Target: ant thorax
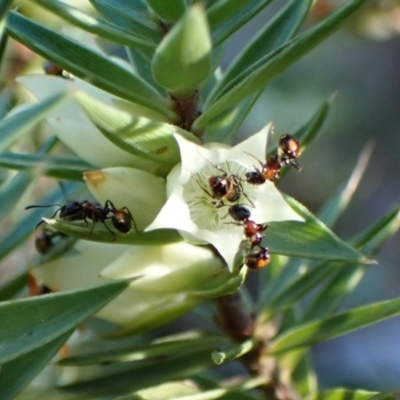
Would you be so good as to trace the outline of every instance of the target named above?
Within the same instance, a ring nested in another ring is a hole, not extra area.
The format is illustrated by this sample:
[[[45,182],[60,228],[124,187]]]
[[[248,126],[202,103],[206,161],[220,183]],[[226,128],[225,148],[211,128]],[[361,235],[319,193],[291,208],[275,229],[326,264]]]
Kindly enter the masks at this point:
[[[245,175],[249,168],[234,161],[228,161],[218,164],[214,164],[210,163],[198,173],[192,175],[191,179],[183,186],[183,196],[189,208],[191,219],[199,229],[204,229],[213,231],[224,229],[238,229],[237,225],[226,223],[233,221],[228,212],[230,206],[237,204],[250,207],[253,207],[253,202],[257,189],[254,185],[247,184]],[[218,186],[214,185],[216,181]]]

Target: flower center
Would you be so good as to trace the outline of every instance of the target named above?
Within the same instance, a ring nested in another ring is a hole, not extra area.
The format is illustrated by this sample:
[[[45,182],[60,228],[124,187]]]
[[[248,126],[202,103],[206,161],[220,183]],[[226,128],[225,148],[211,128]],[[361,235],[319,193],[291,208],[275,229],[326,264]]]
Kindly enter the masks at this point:
[[[233,161],[228,161],[218,165],[210,164],[192,177],[184,186],[183,196],[189,208],[192,221],[201,229],[212,230],[212,231],[224,229],[237,228],[228,212],[230,206],[238,204],[252,208],[252,203],[255,194],[254,185],[248,185],[245,178],[245,173],[249,171],[242,165]]]

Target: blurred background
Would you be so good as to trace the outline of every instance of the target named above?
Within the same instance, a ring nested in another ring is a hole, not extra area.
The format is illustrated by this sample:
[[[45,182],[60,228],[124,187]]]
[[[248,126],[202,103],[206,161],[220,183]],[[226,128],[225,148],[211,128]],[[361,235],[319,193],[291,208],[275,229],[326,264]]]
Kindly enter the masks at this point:
[[[323,102],[335,94],[328,119],[315,140],[300,159],[302,169],[300,173],[292,169],[280,185],[281,189],[305,204],[315,214],[339,186],[347,181],[364,147],[370,142],[374,147],[369,166],[351,203],[334,228],[335,232],[346,241],[385,214],[398,204],[400,191],[400,56],[400,0],[377,0],[369,2],[367,7],[333,36],[272,83],[260,98],[235,138],[237,142],[258,130],[270,121],[274,121],[276,134],[272,140],[277,140],[281,134],[293,131],[308,120]],[[400,391],[400,353],[395,352],[400,346],[400,318],[395,318],[315,347],[314,358],[322,387],[341,386]],[[377,257],[378,264],[370,266],[358,289],[347,299],[344,308],[400,296],[400,237],[398,233],[383,249]],[[286,1],[276,0],[268,9],[234,36],[227,48],[223,64],[226,66],[254,34]],[[27,66],[33,56],[29,51],[13,43],[8,50],[9,64],[2,72],[9,79],[27,70]],[[307,26],[325,17],[343,2],[339,0],[319,0]],[[1,282],[8,278],[17,256],[13,254],[1,268]],[[42,60],[37,60],[33,66],[39,71]],[[88,2],[76,0],[72,3],[84,4]]]

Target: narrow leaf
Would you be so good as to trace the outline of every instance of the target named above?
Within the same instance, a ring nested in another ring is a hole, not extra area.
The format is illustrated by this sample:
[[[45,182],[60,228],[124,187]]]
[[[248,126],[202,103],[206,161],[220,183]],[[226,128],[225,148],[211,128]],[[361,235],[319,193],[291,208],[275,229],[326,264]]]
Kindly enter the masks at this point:
[[[265,87],[270,81],[306,54],[338,29],[341,23],[351,15],[367,1],[365,0],[353,0],[348,2],[327,18],[316,26],[308,30],[280,48],[269,54],[254,64],[237,77],[215,102],[209,104],[202,114],[195,122],[194,126],[196,129],[204,127],[213,118],[250,95]]]
[[[154,43],[158,43],[161,37],[161,29],[150,16],[145,2],[141,0],[136,0],[132,2],[128,2],[125,0],[90,0],[94,7],[107,18],[115,24],[121,26],[142,38]]]
[[[94,85],[115,95],[157,111],[166,116],[171,116],[172,112],[167,110],[166,103],[154,89],[136,76],[117,64],[113,63],[109,58],[82,45],[33,21],[26,18],[15,12],[10,12],[7,29],[10,36],[24,44],[39,55],[54,62],[67,71],[90,82]]]
[[[190,339],[174,340],[141,346],[136,345],[122,349],[104,350],[82,355],[73,355],[62,359],[57,363],[64,366],[79,365],[89,365],[110,362],[125,362],[143,360],[152,357],[156,357],[193,352],[193,349],[199,350],[201,349],[211,349],[218,347],[222,344],[227,344],[228,340],[226,337],[219,335],[213,335],[208,333],[202,337]]]
[[[333,314],[341,304],[346,296],[353,291],[363,277],[365,272],[365,268],[359,265],[349,265],[337,268],[337,273],[322,287],[305,312],[302,319],[304,322]],[[376,254],[386,241],[392,237],[397,232],[400,227],[400,212],[398,207],[365,231],[362,236],[353,241],[357,247],[361,248],[364,253],[369,256]]]
[[[97,224],[91,233],[91,225],[86,225],[84,221],[80,222],[70,222],[59,220],[43,219],[50,225],[60,232],[73,236],[80,239],[106,243],[110,243],[114,241],[114,238],[103,224]],[[165,244],[177,242],[182,240],[182,238],[178,231],[171,229],[161,229],[148,232],[139,233],[132,229],[129,233],[125,234],[115,230],[113,230],[116,238],[114,242],[121,244],[144,245],[152,245]]]
[[[38,4],[74,25],[86,31],[99,36],[108,40],[116,42],[124,45],[131,46],[136,48],[155,49],[155,44],[145,40],[120,27],[101,19],[95,17],[63,2],[54,0],[33,0]]]
[[[70,330],[54,338],[42,346],[34,348],[30,351],[12,360],[1,365],[0,382],[0,386],[2,389],[0,395],[0,400],[14,399],[17,394],[39,373],[54,356],[59,349],[73,332],[73,330]]]
[[[360,181],[363,176],[371,158],[373,148],[372,143],[367,143],[359,157],[356,165],[351,175],[348,180],[324,206],[318,213],[319,218],[330,227],[335,223],[337,219],[347,207],[353,195],[358,187]]]
[[[7,40],[7,35],[5,35],[5,30],[8,13],[10,8],[12,4],[12,0],[4,0],[0,2],[0,61],[3,61],[3,57],[6,46]]]
[[[26,134],[38,123],[44,119],[46,115],[59,105],[66,97],[62,95],[56,95],[38,104],[30,105],[24,109],[4,119],[0,122],[0,152],[3,151],[20,139]]]
[[[117,281],[92,288],[52,294],[19,300],[0,303],[0,319],[8,322],[0,332],[0,359],[1,363],[13,360],[67,333],[88,317],[103,307],[129,285],[128,281]]]
[[[219,83],[211,99],[207,100],[206,105],[211,100],[223,89],[225,85],[253,64],[274,50],[278,48],[291,39],[298,30],[303,22],[309,11],[313,2],[312,0],[301,1],[293,0],[284,7],[276,15],[271,21],[264,25],[251,42],[244,48],[232,62]]]
[[[47,156],[32,154],[10,153],[0,153],[0,166],[7,167],[7,168],[21,170],[33,168],[37,169],[41,174],[59,179],[78,181],[82,181],[82,176],[83,172],[94,169],[94,167],[87,163],[76,157]]]
[[[234,1],[224,0],[217,2],[213,2],[211,6],[207,9],[207,15],[211,30],[212,39],[214,47],[215,47],[226,39],[257,14],[269,4],[272,0],[248,0]]]
[[[292,329],[283,333],[272,340],[269,347],[271,355],[276,355],[282,353],[298,348],[302,348],[343,335],[350,332],[400,314],[400,298],[379,302],[353,309],[328,318],[309,323],[299,325]]]

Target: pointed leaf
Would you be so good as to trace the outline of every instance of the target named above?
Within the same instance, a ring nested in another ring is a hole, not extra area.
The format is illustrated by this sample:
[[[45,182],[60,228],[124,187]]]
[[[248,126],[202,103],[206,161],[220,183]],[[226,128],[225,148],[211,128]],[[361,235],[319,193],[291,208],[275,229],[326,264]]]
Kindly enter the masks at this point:
[[[297,212],[305,219],[305,223],[294,221],[272,222],[269,224],[268,233],[264,241],[272,253],[302,258],[323,260],[350,261],[354,261],[358,263],[369,263],[370,261],[357,251],[341,240],[320,221],[303,206],[293,199],[286,196],[285,199],[293,208]]]
[[[363,277],[365,272],[365,267],[358,265],[349,265],[337,268],[337,273],[321,289],[315,297],[304,314],[302,320],[304,322],[333,314],[341,304],[346,296],[353,291]],[[381,219],[370,228],[360,237],[355,242],[356,246],[362,248],[364,254],[371,256],[375,254],[383,245],[388,240],[397,232],[400,227],[400,210],[397,208]]]
[[[173,116],[174,114],[166,108],[166,102],[152,87],[124,68],[110,61],[108,57],[92,50],[70,39],[16,13],[11,11],[8,21],[7,29],[10,36],[24,44],[29,48],[43,57],[52,61],[64,69],[81,78],[88,80],[94,85],[115,95],[157,111],[166,116]]]
[[[180,19],[166,35],[158,47],[152,60],[151,66],[153,77],[158,84],[173,93],[179,94],[185,98],[193,95],[196,86],[212,74],[211,65],[212,61],[211,56],[212,45],[207,22],[204,12],[200,6],[196,5],[188,9],[184,16]]]
[[[138,36],[146,40],[154,43],[158,43],[161,37],[161,31],[153,19],[151,19],[145,2],[141,0],[136,0],[132,2],[128,2],[125,0],[90,0],[93,6],[108,19],[117,25],[122,26]]]
[[[400,314],[400,297],[396,299],[374,303],[347,311],[331,317],[313,322],[299,325],[283,333],[272,340],[269,347],[271,355],[276,355],[282,353],[298,348],[310,347],[311,345],[337,337],[361,328]]]
[[[36,168],[41,174],[59,179],[67,180],[82,181],[82,176],[83,172],[94,169],[92,168],[94,167],[77,157],[46,156],[34,154],[11,153],[7,152],[0,154],[0,166],[6,167],[12,169],[22,170],[30,168]]]
[[[341,23],[351,15],[367,1],[365,0],[353,0],[348,2],[327,18],[316,26],[308,30],[280,48],[264,57],[247,69],[233,81],[230,84],[221,94],[221,96],[208,106],[200,117],[195,121],[194,128],[198,129],[206,126],[209,121],[213,118],[250,95],[265,87],[270,81],[306,54],[338,29]]]
[[[70,330],[56,337],[47,343],[12,360],[1,365],[0,386],[2,389],[0,395],[0,400],[15,399],[15,395],[19,393],[46,365],[53,357],[59,349],[73,332],[73,330]]]
[[[15,142],[20,139],[32,129],[37,124],[44,119],[46,115],[59,105],[66,97],[62,95],[55,95],[43,102],[36,104],[27,106],[26,108],[4,119],[0,123],[0,152],[3,151],[9,147]]]
[[[10,8],[12,4],[12,0],[4,0],[0,2],[0,61],[3,61],[3,57],[7,42],[7,35],[5,35],[5,30],[8,13]]]
[[[226,39],[257,14],[269,4],[272,0],[250,0],[232,1],[222,0],[224,1],[213,2],[207,10],[207,15],[211,30],[212,39],[214,47],[215,47]]]
[[[86,31],[111,41],[140,49],[155,49],[155,44],[135,35],[119,26],[113,24],[101,19],[95,17],[63,2],[55,0],[34,0],[36,3],[72,24]]]
[[[311,7],[313,0],[299,1],[293,0],[280,10],[272,20],[264,25],[254,38],[239,54],[232,62],[228,68],[213,94],[212,98],[207,99],[206,104],[213,98],[223,89],[225,85],[253,64],[269,53],[278,48],[291,39],[301,26]]]
[[[356,165],[351,175],[346,183],[340,187],[336,193],[323,207],[319,212],[318,215],[321,220],[322,221],[329,226],[331,226],[335,223],[337,219],[347,207],[360,182],[369,163],[373,148],[372,144],[368,143],[364,148],[359,157]]]
[[[0,303],[0,319],[7,322],[0,332],[0,362],[3,363],[17,358],[46,344],[74,328],[88,317],[102,308],[128,286],[129,282],[125,281],[117,281],[92,288],[52,294],[19,300]]]

